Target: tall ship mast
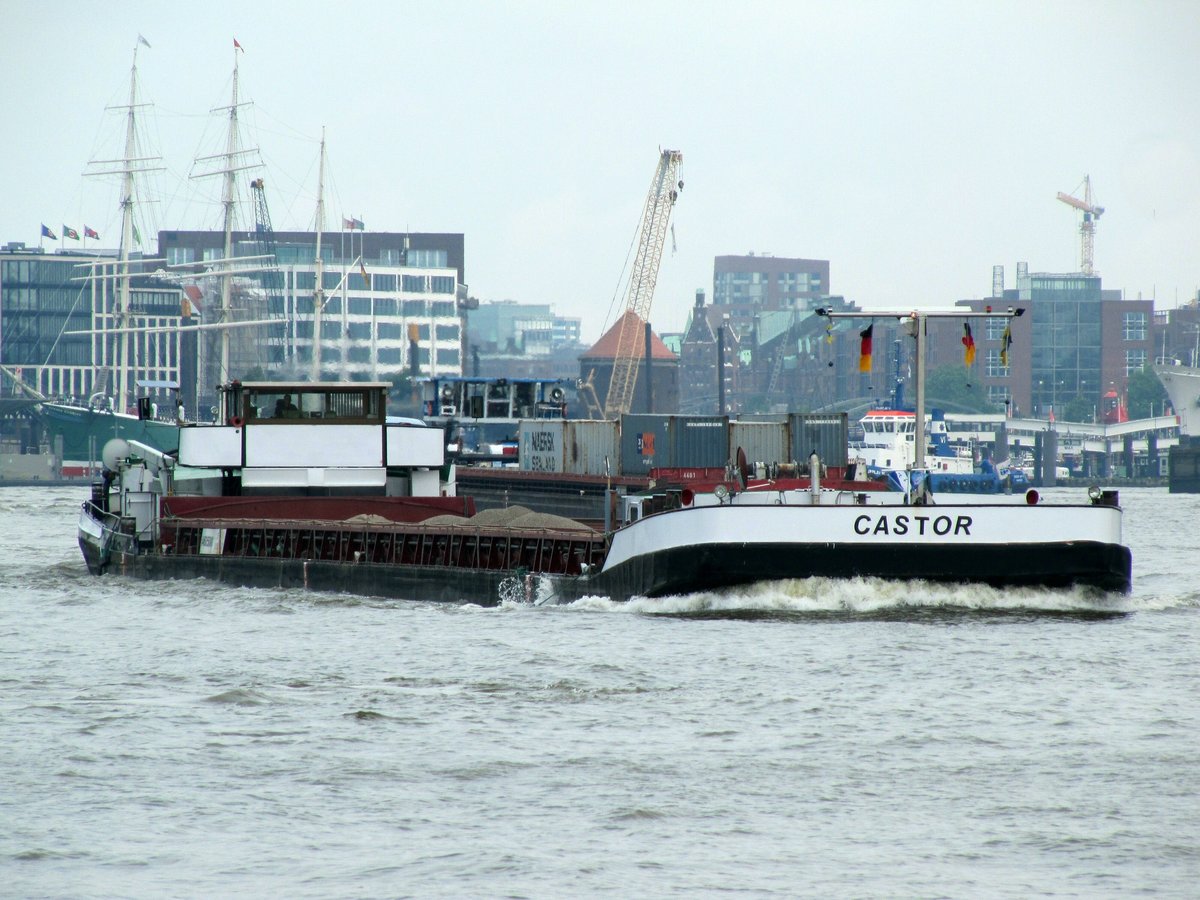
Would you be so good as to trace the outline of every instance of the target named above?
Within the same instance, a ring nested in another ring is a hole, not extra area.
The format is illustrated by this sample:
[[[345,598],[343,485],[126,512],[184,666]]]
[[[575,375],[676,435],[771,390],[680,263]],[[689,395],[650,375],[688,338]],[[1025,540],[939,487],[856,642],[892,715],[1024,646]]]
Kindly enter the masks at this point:
[[[326,146],[324,127],[322,132],[318,178],[318,190],[315,227],[316,237],[315,268],[315,283],[313,299],[313,339],[311,359],[311,379],[315,382],[321,379],[321,326],[324,303],[323,262],[321,247],[325,219],[324,204],[324,177]]]
[[[223,233],[222,258],[218,265],[207,267],[205,274],[218,277],[220,285],[220,305],[216,317],[208,322],[219,334],[219,361],[215,377],[209,377],[209,365],[201,364],[198,374],[200,396],[211,395],[215,386],[244,373],[233,371],[245,365],[243,360],[235,360],[232,329],[267,324],[256,315],[238,315],[249,311],[233,307],[233,277],[238,274],[249,274],[264,265],[274,265],[274,260],[234,256],[234,234],[237,222],[237,179],[239,174],[262,167],[259,147],[243,147],[238,110],[250,104],[239,98],[239,56],[241,49],[235,42],[231,97],[229,106],[214,108],[212,113],[227,113],[227,127],[224,152],[196,158],[195,166],[204,170],[191,173],[193,180],[220,176]],[[256,344],[251,334],[239,342],[240,349],[253,348]]]
[[[164,317],[162,309],[147,316],[145,310],[135,313],[132,295],[143,286],[132,281],[148,277],[147,264],[162,261],[134,255],[134,246],[142,244],[136,223],[141,176],[162,170],[159,156],[146,150],[141,136],[143,113],[151,105],[139,100],[138,53],[141,46],[151,46],[140,34],[134,47],[127,104],[109,108],[124,111],[124,152],[120,158],[90,160],[85,177],[120,176],[121,241],[115,258],[102,254],[88,257],[80,268],[92,296],[92,314],[86,330],[62,332],[66,335],[88,334],[93,342],[92,376],[86,403],[42,398],[37,411],[46,429],[62,441],[62,474],[68,477],[85,474],[100,461],[103,445],[113,438],[134,439],[159,449],[172,449],[178,445],[178,405],[159,407],[148,398],[139,401],[139,415],[130,415],[138,382],[151,390],[178,388],[177,382],[162,380],[163,358],[138,359],[142,333],[171,332],[165,340],[175,344],[166,357],[174,356],[178,365],[180,327],[177,321],[168,327],[147,328],[147,319]],[[144,374],[146,381],[136,382]]]
[[[163,170],[160,166],[151,165],[160,161],[160,156],[139,156],[137,120],[139,109],[150,105],[138,103],[137,53],[144,40],[140,36],[134,48],[130,77],[129,100],[127,106],[124,153],[121,159],[92,161],[91,165],[100,167],[84,174],[94,177],[118,174],[122,177],[121,200],[121,237],[118,257],[111,276],[103,275],[98,277],[115,277],[117,284],[116,305],[114,311],[114,336],[115,374],[114,399],[116,411],[122,412],[127,409],[132,394],[131,371],[137,367],[131,351],[136,344],[131,341],[132,321],[130,295],[130,258],[136,232],[134,217],[136,201],[136,175]]]

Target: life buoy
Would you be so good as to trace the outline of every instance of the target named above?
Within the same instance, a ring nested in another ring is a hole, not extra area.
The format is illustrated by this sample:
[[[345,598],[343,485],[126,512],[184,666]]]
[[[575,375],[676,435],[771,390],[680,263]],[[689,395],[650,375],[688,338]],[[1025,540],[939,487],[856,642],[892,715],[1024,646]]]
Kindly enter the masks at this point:
[[[242,427],[244,422],[243,418],[239,416],[235,416],[230,419],[230,423],[233,427],[238,428]]]

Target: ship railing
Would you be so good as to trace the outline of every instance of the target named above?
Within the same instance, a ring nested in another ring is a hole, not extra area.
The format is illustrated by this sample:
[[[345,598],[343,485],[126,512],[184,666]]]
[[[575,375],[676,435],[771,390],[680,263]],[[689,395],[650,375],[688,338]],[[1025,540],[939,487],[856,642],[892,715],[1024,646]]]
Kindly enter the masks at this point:
[[[130,553],[136,553],[138,544],[134,519],[122,516],[103,509],[90,499],[83,502],[83,509],[100,527],[102,536],[101,543],[101,554],[105,557],[115,551]]]
[[[225,557],[422,567],[480,569],[501,571],[522,570],[533,573],[573,576],[601,567],[609,546],[604,534],[588,529],[518,528],[478,525],[424,525],[420,523],[358,523],[214,518],[170,517],[161,519],[160,551],[172,555],[200,556],[205,532],[222,536],[218,555]]]

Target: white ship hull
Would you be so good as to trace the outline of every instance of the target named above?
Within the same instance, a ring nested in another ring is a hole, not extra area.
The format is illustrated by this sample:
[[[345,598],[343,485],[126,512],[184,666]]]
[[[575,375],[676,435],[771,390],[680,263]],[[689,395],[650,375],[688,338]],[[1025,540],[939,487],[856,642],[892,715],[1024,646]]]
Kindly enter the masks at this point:
[[[1155,363],[1152,368],[1162,383],[1179,418],[1181,436],[1200,436],[1200,367]]]

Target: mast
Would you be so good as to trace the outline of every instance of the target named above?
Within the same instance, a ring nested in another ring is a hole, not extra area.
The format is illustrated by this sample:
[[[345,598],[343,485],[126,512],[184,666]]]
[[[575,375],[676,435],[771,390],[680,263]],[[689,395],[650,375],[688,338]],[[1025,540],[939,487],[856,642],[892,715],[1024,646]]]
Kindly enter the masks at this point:
[[[311,360],[311,380],[316,382],[321,380],[321,324],[324,301],[323,274],[323,262],[321,250],[322,234],[324,226],[324,172],[326,147],[325,142],[325,130],[323,126],[320,150],[316,220],[316,244],[313,328],[313,342]]]
[[[228,324],[233,320],[232,295],[232,279],[236,271],[233,265],[233,234],[235,222],[237,197],[235,180],[238,173],[260,167],[258,147],[241,147],[239,120],[239,108],[243,103],[239,102],[239,75],[238,54],[243,51],[235,39],[231,99],[230,106],[215,108],[212,112],[228,111],[228,126],[225,152],[216,155],[196,158],[196,164],[222,161],[217,167],[211,170],[193,174],[192,179],[222,175],[223,237],[223,256],[219,273],[221,280],[221,303],[219,320],[221,324]],[[217,382],[221,383],[230,380],[232,366],[230,328],[220,328],[220,360]]]
[[[126,110],[126,132],[123,158],[118,160],[94,160],[89,165],[112,165],[116,168],[104,168],[85,173],[89,176],[122,175],[121,200],[121,237],[117,269],[117,290],[114,314],[116,381],[114,393],[116,410],[122,413],[127,407],[131,391],[130,376],[136,360],[130,344],[132,315],[130,298],[131,286],[130,257],[135,235],[134,212],[136,193],[135,174],[161,171],[161,167],[150,167],[145,164],[159,161],[157,156],[137,157],[137,109],[150,104],[139,104],[137,100],[137,52],[142,43],[149,45],[140,35],[133,51],[133,61],[130,72],[129,103],[124,107],[118,107]]]
[[[224,231],[223,254],[224,265],[229,267],[232,254],[232,236],[235,209],[234,170],[232,164],[238,149],[238,85],[239,81],[238,50],[235,41],[231,104],[229,108],[229,125],[227,137],[226,157],[229,162],[224,172],[223,199],[223,221]],[[230,379],[230,331],[223,328],[220,332],[221,352],[219,382],[224,383]],[[221,322],[229,322],[231,317],[231,301],[232,279],[229,274],[222,278],[221,303]]]

